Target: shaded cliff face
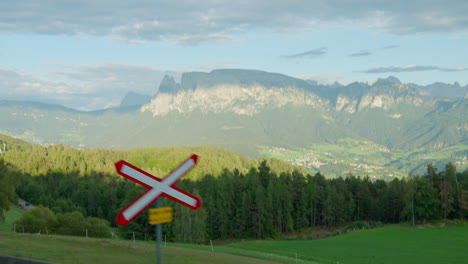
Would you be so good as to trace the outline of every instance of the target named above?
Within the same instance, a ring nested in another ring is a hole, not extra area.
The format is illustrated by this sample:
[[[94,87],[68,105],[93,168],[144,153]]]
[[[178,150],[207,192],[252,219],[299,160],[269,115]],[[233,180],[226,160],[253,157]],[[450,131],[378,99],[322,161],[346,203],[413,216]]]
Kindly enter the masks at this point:
[[[293,87],[306,90],[311,88],[310,84],[303,80],[276,73],[272,73],[256,70],[226,69],[221,69],[219,70],[214,70],[208,73],[196,72],[192,72],[184,73],[181,80],[180,87],[181,90],[192,90],[202,88],[216,87],[222,85],[226,85],[242,87],[262,86],[266,88],[283,87]]]
[[[407,86],[414,88],[419,91],[422,97],[427,100],[440,99],[451,99],[449,100],[461,99],[463,96],[468,95],[468,85],[462,86],[457,82],[452,83],[454,84],[449,84],[440,82],[436,82],[429,85],[419,85],[411,83]]]
[[[151,96],[147,95],[140,94],[132,92],[128,92],[122,101],[120,105],[120,107],[124,107],[141,106],[147,104],[151,102]]]

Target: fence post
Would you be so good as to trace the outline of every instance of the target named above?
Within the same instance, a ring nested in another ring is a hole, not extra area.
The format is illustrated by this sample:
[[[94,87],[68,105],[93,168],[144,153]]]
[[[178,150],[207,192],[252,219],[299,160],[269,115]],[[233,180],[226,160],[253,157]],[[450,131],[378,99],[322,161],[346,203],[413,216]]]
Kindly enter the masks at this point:
[[[24,234],[24,225],[22,225],[22,231]]]
[[[212,240],[210,238],[211,249],[213,253],[214,250]]]
[[[88,229],[86,227],[86,238],[88,238]]]
[[[16,224],[14,224],[14,233],[16,233]]]
[[[135,232],[133,232],[133,241],[135,244]]]

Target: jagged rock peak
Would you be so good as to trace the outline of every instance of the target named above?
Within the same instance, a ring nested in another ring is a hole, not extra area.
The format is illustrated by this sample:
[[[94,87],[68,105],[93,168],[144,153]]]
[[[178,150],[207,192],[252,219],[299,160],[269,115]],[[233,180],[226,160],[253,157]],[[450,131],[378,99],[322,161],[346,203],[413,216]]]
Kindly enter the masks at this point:
[[[179,91],[180,87],[181,86],[177,83],[176,82],[172,76],[167,75],[166,74],[160,84],[158,92],[161,93],[175,94]]]
[[[401,83],[396,77],[391,76],[384,79],[378,79],[371,87],[370,85],[356,82],[346,86],[342,92],[337,97],[335,108],[338,111],[344,111],[352,113],[371,108],[381,108],[385,110],[388,110],[397,104],[404,104],[421,105],[423,101],[417,91]]]
[[[374,86],[391,85],[391,86],[396,85],[400,85],[402,84],[399,79],[393,76],[389,76],[389,77],[385,79],[380,78],[372,85]]]
[[[337,81],[334,82],[334,83],[330,85],[330,87],[335,88],[339,88],[344,87],[344,85]]]

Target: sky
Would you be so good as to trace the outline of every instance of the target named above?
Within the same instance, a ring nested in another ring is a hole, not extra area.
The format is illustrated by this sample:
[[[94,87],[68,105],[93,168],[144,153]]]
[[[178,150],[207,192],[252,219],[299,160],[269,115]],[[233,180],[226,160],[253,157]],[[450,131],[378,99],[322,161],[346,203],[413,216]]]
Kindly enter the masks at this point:
[[[155,95],[165,73],[180,79],[182,72],[195,71],[207,72],[222,68],[253,69],[279,73],[303,79],[311,79],[327,85],[336,81],[346,84],[356,81],[372,83],[378,78],[395,76],[405,83],[429,84],[437,82],[468,84],[468,1],[464,0],[403,0],[290,0],[286,1],[270,0],[180,0],[165,1],[153,0],[89,0],[77,1],[55,0],[20,0],[16,1],[0,1],[0,100],[26,100],[58,104],[85,111],[95,110],[118,105],[127,92]]]

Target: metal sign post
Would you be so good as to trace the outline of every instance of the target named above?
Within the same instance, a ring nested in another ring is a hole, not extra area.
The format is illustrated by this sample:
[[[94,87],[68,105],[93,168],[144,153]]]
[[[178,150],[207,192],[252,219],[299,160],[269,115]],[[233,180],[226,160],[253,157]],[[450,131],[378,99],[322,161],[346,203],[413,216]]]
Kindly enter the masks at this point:
[[[162,254],[161,250],[162,232],[162,223],[155,225],[156,238],[156,242],[157,260],[157,264],[162,264]],[[156,209],[161,208],[161,199],[157,199],[159,200],[156,200]]]
[[[157,259],[157,263],[160,264],[162,263],[162,251],[161,247],[162,243],[162,224],[165,223],[172,222],[173,218],[173,209],[170,207],[161,207],[161,203],[162,203],[160,199],[158,199],[155,204],[155,208],[149,210],[149,222],[151,225],[155,225],[155,237],[156,243]]]
[[[162,251],[161,247],[162,241],[162,224],[173,221],[172,207],[161,208],[160,196],[165,196],[175,201],[197,211],[201,206],[200,199],[174,186],[178,180],[192,169],[197,164],[198,156],[194,154],[183,162],[163,179],[158,178],[129,163],[122,160],[116,163],[115,166],[118,174],[146,187],[148,190],[138,197],[125,208],[119,212],[116,221],[118,225],[126,226],[154,202],[156,208],[149,211],[149,223],[155,226],[157,263],[162,264]]]

